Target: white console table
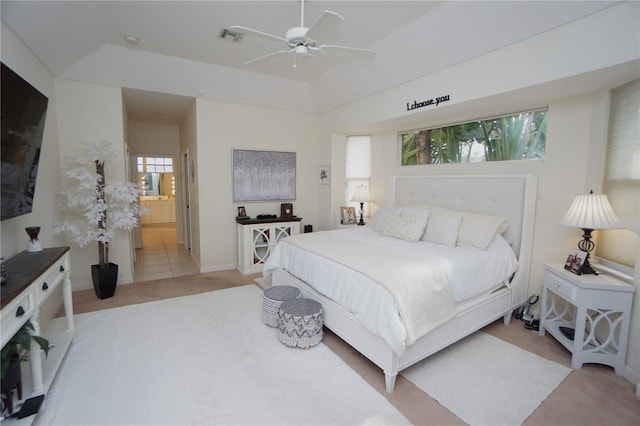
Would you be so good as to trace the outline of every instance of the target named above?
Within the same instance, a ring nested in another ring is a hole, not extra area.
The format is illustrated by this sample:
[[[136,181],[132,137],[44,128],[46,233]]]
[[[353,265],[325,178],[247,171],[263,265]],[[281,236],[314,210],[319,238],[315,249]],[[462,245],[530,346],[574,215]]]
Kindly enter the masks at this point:
[[[248,274],[262,271],[263,265],[266,261],[272,250],[280,239],[291,235],[300,234],[300,222],[303,218],[293,217],[285,218],[261,219],[237,219],[238,239],[238,270],[245,275]]]
[[[2,348],[29,319],[34,326],[36,335],[40,335],[48,339],[52,347],[46,357],[38,345],[32,343],[29,358],[29,367],[23,366],[22,371],[23,400],[38,395],[46,394],[75,335],[71,288],[69,247],[48,248],[38,252],[23,252],[4,262],[8,277],[7,283],[1,287],[1,339]],[[46,330],[41,330],[39,322],[39,308],[60,285],[62,290],[65,318],[52,321]],[[36,416],[31,416],[20,420],[6,419],[1,423],[6,424],[15,421],[30,424]],[[19,408],[21,401],[17,401],[12,405]]]
[[[613,366],[617,375],[624,374],[632,302],[634,287],[607,275],[577,275],[565,270],[562,264],[545,264],[544,280],[539,334],[544,336],[546,330],[572,353],[572,368],[579,368],[585,363],[598,363]],[[567,335],[566,330],[573,330],[574,336]]]

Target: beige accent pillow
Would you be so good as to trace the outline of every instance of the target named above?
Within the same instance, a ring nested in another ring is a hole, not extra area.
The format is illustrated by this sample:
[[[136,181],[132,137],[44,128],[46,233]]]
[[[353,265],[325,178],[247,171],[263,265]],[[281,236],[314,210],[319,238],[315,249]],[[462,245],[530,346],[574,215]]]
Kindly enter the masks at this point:
[[[459,231],[457,244],[471,246],[484,250],[488,247],[496,234],[506,231],[506,219],[502,217],[464,212],[462,212],[463,219]]]
[[[421,240],[438,244],[442,244],[451,247],[455,247],[458,237],[458,233],[462,220],[462,215],[448,211],[432,210],[430,213],[425,233]]]
[[[385,222],[380,232],[382,235],[400,239],[411,242],[418,242],[423,234],[427,225],[426,221],[393,215],[390,215]]]
[[[403,206],[400,216],[420,220],[427,221],[429,216],[430,210],[427,206]]]
[[[400,216],[401,211],[401,207],[389,206],[381,206],[374,214],[370,220],[367,224],[367,226],[372,227],[375,231],[380,232],[386,221],[389,216]]]

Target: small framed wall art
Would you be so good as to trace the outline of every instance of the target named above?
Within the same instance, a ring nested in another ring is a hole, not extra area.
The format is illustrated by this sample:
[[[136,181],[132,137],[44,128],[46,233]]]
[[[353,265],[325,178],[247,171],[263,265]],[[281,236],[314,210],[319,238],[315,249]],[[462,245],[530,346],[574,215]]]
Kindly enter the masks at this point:
[[[320,166],[319,169],[319,183],[322,184],[329,185],[330,183],[330,166]]]

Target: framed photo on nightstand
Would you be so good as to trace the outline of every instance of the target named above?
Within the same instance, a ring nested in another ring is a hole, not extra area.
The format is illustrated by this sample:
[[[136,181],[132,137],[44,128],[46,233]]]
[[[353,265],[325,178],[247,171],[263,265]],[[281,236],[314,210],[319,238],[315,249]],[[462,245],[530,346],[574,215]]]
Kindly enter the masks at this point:
[[[577,275],[582,275],[582,269],[586,261],[589,254],[587,252],[574,248],[570,252],[566,260],[563,268]]]
[[[355,225],[357,222],[355,208],[353,207],[341,207],[341,223],[347,225]]]

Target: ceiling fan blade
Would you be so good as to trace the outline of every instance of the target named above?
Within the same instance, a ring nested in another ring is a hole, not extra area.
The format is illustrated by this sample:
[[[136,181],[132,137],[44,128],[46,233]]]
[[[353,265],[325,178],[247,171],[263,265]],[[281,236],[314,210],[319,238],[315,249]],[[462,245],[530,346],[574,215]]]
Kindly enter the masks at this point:
[[[313,40],[323,39],[327,36],[329,36],[331,31],[338,25],[345,20],[337,13],[325,10],[320,16],[309,28],[305,36]]]
[[[370,59],[374,58],[376,54],[375,50],[332,45],[321,45],[317,47],[319,51],[324,54],[329,54],[333,56],[352,57],[359,57],[365,59]]]
[[[264,38],[276,41],[284,42],[286,44],[290,43],[288,40],[282,37],[277,36],[256,30],[241,26],[230,26],[229,29],[232,30],[242,32],[240,33],[245,33]]]
[[[270,59],[276,56],[287,54],[290,54],[295,52],[295,48],[291,49],[278,51],[267,54],[253,59],[243,63],[243,65],[247,65],[265,61]]]

